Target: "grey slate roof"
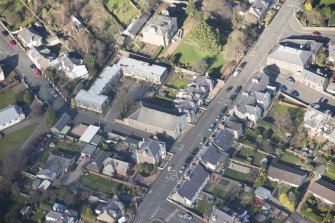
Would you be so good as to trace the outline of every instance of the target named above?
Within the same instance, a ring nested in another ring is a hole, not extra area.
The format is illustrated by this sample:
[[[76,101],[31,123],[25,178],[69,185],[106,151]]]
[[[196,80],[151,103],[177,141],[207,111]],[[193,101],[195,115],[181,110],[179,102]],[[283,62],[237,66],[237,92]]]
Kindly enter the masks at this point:
[[[269,56],[269,58],[281,61],[284,61],[288,63],[297,65],[304,66],[307,62],[312,56],[313,52],[300,49],[297,49],[285,46],[279,45]]]
[[[61,132],[63,128],[67,125],[68,125],[71,120],[71,117],[66,113],[64,113],[61,117],[55,124],[52,128],[51,130],[56,133]]]
[[[197,164],[190,173],[189,175],[189,179],[186,180],[181,186],[178,190],[178,194],[183,197],[189,200],[193,200],[195,196],[196,196],[199,189],[202,189],[201,186],[210,175],[210,173],[205,170],[200,164]]]
[[[326,75],[323,76],[317,73],[310,70],[304,69],[302,72],[302,78],[305,79],[306,79],[317,84],[319,86],[323,87],[325,83],[327,80],[327,79]]]
[[[149,138],[146,138],[144,142],[140,147],[138,152],[141,153],[145,152],[144,151],[148,152],[149,155],[153,157],[156,157],[157,154],[159,154],[161,146],[165,147],[165,143],[160,141]]]
[[[307,172],[281,164],[277,163],[275,163],[271,165],[268,170],[268,176],[275,179],[278,179],[285,182],[298,185],[303,177],[308,174],[307,173]]]
[[[267,1],[263,0],[256,0],[251,6],[254,10],[258,17],[259,18],[263,18],[269,6],[269,3]]]
[[[109,152],[104,151],[99,149],[99,151],[97,151],[95,156],[91,162],[87,164],[87,166],[85,168],[92,171],[99,172],[103,169],[103,161],[112,154]]]
[[[24,114],[19,106],[15,105],[11,105],[9,106],[4,108],[0,110],[0,125],[5,124],[3,123],[8,123],[8,122],[16,119],[20,117],[21,114]]]
[[[211,163],[209,164],[216,165],[219,161],[223,161],[227,159],[227,157],[229,157],[228,153],[219,151],[218,150],[215,146],[211,145],[207,148],[206,148],[204,152],[201,156],[201,160],[204,162]]]
[[[144,12],[135,22],[133,22],[128,26],[126,31],[130,34],[134,36],[136,36],[141,30],[145,24],[149,19],[151,15],[152,14],[148,12]]]
[[[309,189],[310,192],[315,194],[332,202],[333,203],[335,203],[335,185],[331,183],[320,178],[320,179],[314,182]]]
[[[20,35],[23,40],[28,43],[32,42],[31,41],[31,40],[35,41],[36,40],[42,39],[42,36],[34,29],[36,28],[30,27],[25,29],[24,29],[18,32],[17,35]]]
[[[97,146],[90,144],[86,144],[83,148],[81,152],[90,156],[96,151],[97,147]]]
[[[224,129],[225,130],[220,130],[218,134],[215,136],[214,140],[214,144],[220,149],[225,151],[229,149],[230,149],[233,144],[234,140],[234,135],[230,132],[228,130]]]
[[[163,15],[155,14],[154,14],[150,20],[147,23],[143,29],[143,32],[153,32],[157,35],[159,35],[163,36],[171,30],[171,27],[173,23],[173,20],[176,20],[176,18]]]
[[[243,129],[243,125],[237,121],[229,119],[226,125],[227,130],[237,131],[241,129],[242,127]]]

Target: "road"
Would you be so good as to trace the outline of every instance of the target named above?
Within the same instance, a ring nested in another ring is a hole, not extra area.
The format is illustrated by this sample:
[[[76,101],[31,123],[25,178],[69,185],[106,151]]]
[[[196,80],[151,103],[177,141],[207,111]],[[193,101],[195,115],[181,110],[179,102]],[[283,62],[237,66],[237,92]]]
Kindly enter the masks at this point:
[[[287,25],[293,12],[297,9],[303,0],[296,0],[294,1],[287,1],[282,7],[269,26],[263,32],[255,45],[244,58],[247,64],[238,77],[228,78],[225,86],[209,106],[206,113],[202,116],[196,125],[184,136],[179,139],[175,144],[172,149],[175,155],[170,162],[170,165],[174,165],[177,171],[182,166],[194,147],[198,147],[201,137],[209,135],[208,129],[209,125],[213,122],[216,116],[223,108],[226,104],[232,106],[228,104],[229,95],[226,90],[230,86],[235,87],[231,92],[239,86],[243,86],[242,91],[245,89],[245,85],[250,82],[253,76],[264,64],[269,52],[281,39],[291,35],[291,28]],[[184,211],[177,209],[173,209],[170,203],[166,199],[176,185],[178,179],[182,176],[178,172],[176,177],[172,179],[167,171],[163,171],[151,188],[151,193],[148,193],[140,204],[135,217],[132,222],[137,223],[147,223],[154,219],[161,219],[168,222],[183,222],[183,220],[179,219],[176,214]],[[193,219],[192,222],[201,222],[201,220]],[[174,215],[170,216],[172,212]]]

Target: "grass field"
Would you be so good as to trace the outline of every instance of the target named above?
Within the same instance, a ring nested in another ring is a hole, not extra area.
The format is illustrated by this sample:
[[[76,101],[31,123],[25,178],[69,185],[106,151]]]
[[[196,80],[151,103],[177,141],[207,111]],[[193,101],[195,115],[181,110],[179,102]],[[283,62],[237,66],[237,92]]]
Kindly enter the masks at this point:
[[[325,175],[327,177],[334,181],[335,181],[335,168],[330,168],[328,167],[326,172]]]
[[[37,128],[38,124],[39,123],[33,123],[28,126],[17,131],[7,135],[2,139],[0,141],[0,160],[1,160],[5,157],[6,153],[10,150],[15,150],[20,149],[20,148],[27,139],[34,131]]]
[[[178,89],[180,89],[186,87],[188,83],[186,80],[180,79],[176,79],[176,80],[172,82],[172,86],[173,86]]]
[[[266,155],[255,151],[244,147],[242,147],[242,148],[238,153],[236,156],[237,158],[242,160],[244,163],[244,161],[248,161],[247,158],[248,157],[252,158],[251,164],[256,166],[260,166],[260,163],[262,159],[266,157]]]
[[[131,4],[129,0],[108,0],[106,4],[109,8],[109,9],[113,11],[113,12],[118,18],[124,26],[127,26],[129,24],[130,20],[138,16],[138,12],[135,7]]]
[[[302,161],[300,158],[291,153],[287,152],[286,152],[279,158],[279,162],[280,162],[293,165],[298,165],[298,163]]]
[[[107,194],[111,195],[115,194],[119,194],[126,191],[127,190],[129,190],[129,188],[124,185],[120,184],[110,180],[97,176],[90,174],[86,175],[83,175],[80,179],[80,183],[85,186],[91,189]]]
[[[227,194],[226,193],[223,189],[216,187],[215,187],[212,192],[215,197],[216,197],[225,198],[223,197]]]
[[[248,181],[246,180],[247,178],[247,174],[245,174],[241,172],[236,171],[232,169],[227,168],[224,174],[225,177],[238,181],[243,182]]]
[[[16,102],[16,97],[15,93],[11,92],[13,91],[10,91],[0,94],[0,109],[1,109],[8,106],[10,104],[15,104]]]

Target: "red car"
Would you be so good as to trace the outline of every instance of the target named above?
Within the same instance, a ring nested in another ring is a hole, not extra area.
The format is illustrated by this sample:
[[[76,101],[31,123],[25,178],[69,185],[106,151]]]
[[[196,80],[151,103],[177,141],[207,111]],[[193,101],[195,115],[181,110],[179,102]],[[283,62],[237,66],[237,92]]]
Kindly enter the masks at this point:
[[[15,46],[16,45],[16,41],[14,40],[10,40],[9,42],[11,46]]]
[[[321,33],[317,31],[314,31],[311,35],[314,37],[320,37],[321,35]]]
[[[39,77],[42,75],[39,69],[35,69],[34,72],[35,75]]]

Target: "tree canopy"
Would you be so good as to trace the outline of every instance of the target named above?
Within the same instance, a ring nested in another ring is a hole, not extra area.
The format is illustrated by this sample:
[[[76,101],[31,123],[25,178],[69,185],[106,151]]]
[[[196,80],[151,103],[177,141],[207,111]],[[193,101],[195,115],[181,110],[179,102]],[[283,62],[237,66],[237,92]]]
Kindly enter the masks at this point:
[[[194,43],[198,45],[200,49],[206,52],[210,52],[212,54],[216,54],[222,51],[222,42],[223,42],[218,29],[215,29],[208,24],[204,21],[199,21],[195,26],[190,33],[191,38]]]
[[[45,119],[47,124],[49,128],[53,126],[53,125],[56,121],[56,115],[53,109],[52,108],[48,108],[45,115]]]

